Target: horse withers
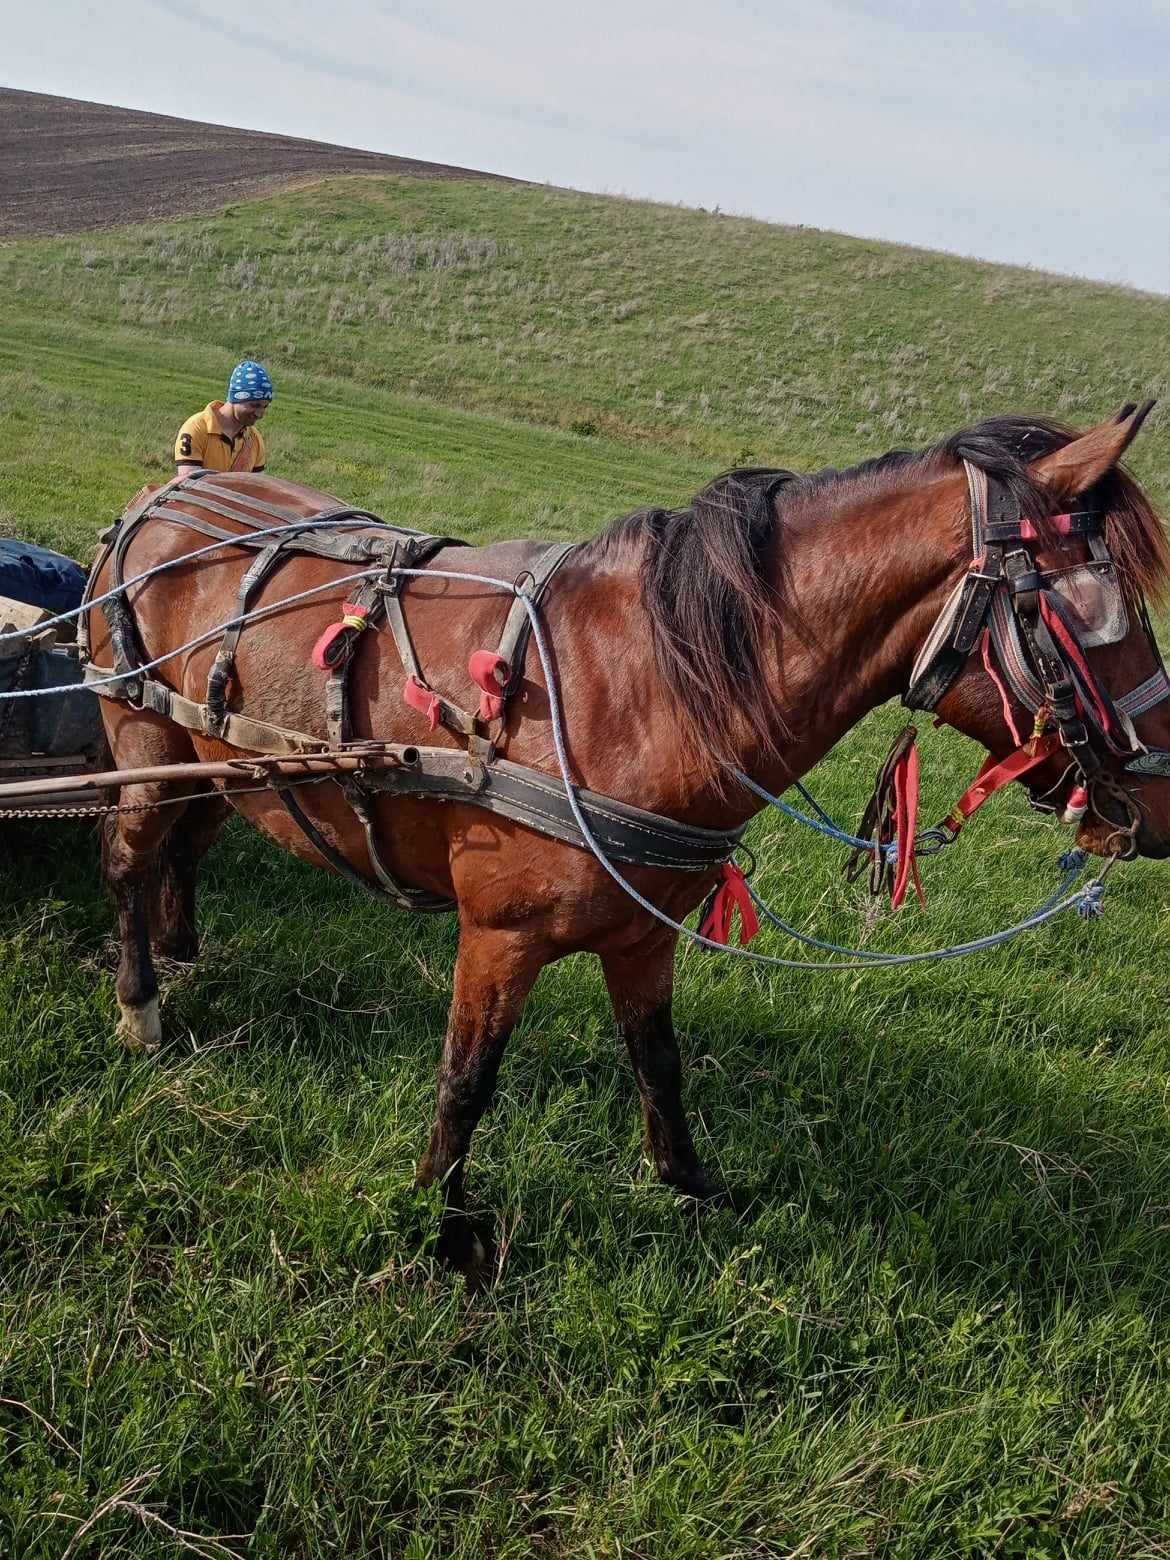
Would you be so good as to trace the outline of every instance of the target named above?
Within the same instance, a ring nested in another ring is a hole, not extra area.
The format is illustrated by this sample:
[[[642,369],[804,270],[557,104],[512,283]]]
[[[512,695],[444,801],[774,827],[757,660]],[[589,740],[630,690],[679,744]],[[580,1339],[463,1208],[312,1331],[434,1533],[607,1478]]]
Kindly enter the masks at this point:
[[[966,472],[980,473],[1031,538],[1025,552],[1044,575],[1086,563],[1089,544],[1080,532],[1051,524],[1057,511],[1092,508],[1129,612],[1125,634],[1086,652],[1099,685],[1118,694],[1165,678],[1144,609],[1170,578],[1170,553],[1153,507],[1118,463],[1149,408],[1122,415],[1078,436],[1044,419],[1005,416],[970,428],[931,448],[806,477],[750,471],[720,477],[682,510],[639,510],[567,554],[548,583],[539,609],[565,720],[566,756],[576,785],[699,831],[738,831],[761,806],[732,776],[736,768],[776,792],[810,769],[868,710],[907,690],[920,651],[973,562]],[[308,861],[399,886],[421,904],[458,907],[459,942],[434,1125],[417,1179],[445,1186],[441,1247],[454,1262],[473,1267],[484,1251],[464,1212],[464,1169],[473,1130],[492,1097],[506,1041],[541,968],[572,952],[597,954],[640,1090],[648,1152],[664,1182],[695,1198],[712,1194],[684,1111],[671,1005],[677,933],[634,903],[587,849],[465,798],[375,792],[356,813],[339,782],[324,780],[297,789],[298,818],[272,789],[225,796],[195,787],[185,804],[149,809],[176,790],[156,783],[123,788],[130,810],[107,819],[103,860],[122,942],[116,989],[126,1044],[153,1048],[162,1037],[152,954],[194,959],[196,867],[231,805],[276,844]],[[131,651],[164,695],[103,698],[103,717],[117,768],[237,757],[250,729],[304,734],[327,747],[338,723],[326,708],[331,675],[321,649],[339,621],[353,632],[345,737],[408,745],[429,742],[473,766],[494,757],[558,778],[545,676],[531,645],[488,745],[478,723],[447,718],[480,702],[468,655],[499,644],[512,601],[494,587],[445,573],[515,580],[538,566],[539,546],[511,541],[473,549],[432,539],[396,595],[401,621],[364,633],[352,582],[334,557],[292,547],[252,590],[240,581],[257,560],[256,545],[208,545],[206,536],[274,526],[274,519],[346,513],[347,535],[376,540],[386,533],[316,490],[251,474],[176,490],[127,535],[118,564],[126,581],[160,570],[122,593],[125,611],[88,613],[92,668],[107,671]],[[1130,814],[1117,818],[1104,788],[1080,823],[1080,842],[1098,852],[1170,853],[1170,782],[1160,774],[1135,775],[1105,746],[1093,761]],[[998,757],[1010,753],[1034,716],[978,652],[957,667],[937,701],[938,716]],[[719,871],[643,863],[623,868],[631,884],[678,922],[711,891]],[[1025,777],[1032,794],[1062,807],[1079,776],[1063,747]],[[1170,704],[1157,701],[1129,726],[1140,748],[1170,744]],[[242,629],[226,663],[219,628],[244,602],[261,615]],[[115,576],[109,549],[91,580],[91,594],[108,591]],[[200,710],[203,729],[168,718],[178,707]],[[404,654],[421,670],[404,689]],[[219,714],[208,716],[208,686],[218,688]],[[203,556],[167,567],[202,543]]]

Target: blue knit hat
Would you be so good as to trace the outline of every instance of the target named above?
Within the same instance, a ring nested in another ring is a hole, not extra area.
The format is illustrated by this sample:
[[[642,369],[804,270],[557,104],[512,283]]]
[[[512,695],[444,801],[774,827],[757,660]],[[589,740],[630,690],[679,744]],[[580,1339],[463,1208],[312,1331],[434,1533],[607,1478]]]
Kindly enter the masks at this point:
[[[229,403],[252,401],[272,401],[274,394],[271,380],[263,367],[255,360],[242,360],[233,370],[229,379],[227,399]]]

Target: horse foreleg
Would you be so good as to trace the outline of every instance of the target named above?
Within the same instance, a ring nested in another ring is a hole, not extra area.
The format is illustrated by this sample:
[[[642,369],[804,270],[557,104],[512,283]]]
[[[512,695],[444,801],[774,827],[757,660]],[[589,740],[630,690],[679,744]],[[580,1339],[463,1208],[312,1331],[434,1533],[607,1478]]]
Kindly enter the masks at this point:
[[[159,848],[174,820],[165,808],[161,810],[107,815],[103,829],[103,873],[114,904],[121,950],[115,988],[120,1010],[118,1032],[128,1050],[154,1050],[161,1041],[157,980],[151,956],[150,933],[153,907],[156,913],[159,896]],[[153,803],[163,794],[161,786],[124,787],[120,797],[123,803]]]
[[[530,937],[466,925],[462,926],[454,979],[454,991],[439,1074],[436,1118],[426,1153],[415,1178],[420,1186],[441,1182],[445,1192],[445,1208],[440,1231],[439,1254],[456,1266],[475,1273],[486,1265],[485,1248],[465,1214],[464,1170],[473,1130],[492,1099],[505,1046],[545,957],[532,948]]]
[[[681,1062],[671,1012],[676,934],[655,935],[632,950],[602,955],[603,970],[616,1018],[625,1039],[641,1098],[646,1148],[662,1180],[687,1195],[705,1199],[719,1194],[721,1188],[708,1177],[696,1151],[682,1101]]]
[[[220,796],[193,797],[178,824],[172,828],[163,841],[159,853],[157,914],[151,917],[150,934],[153,951],[160,956],[182,962],[194,962],[198,953],[198,938],[196,924],[196,887],[199,862],[221,832],[229,807]]]

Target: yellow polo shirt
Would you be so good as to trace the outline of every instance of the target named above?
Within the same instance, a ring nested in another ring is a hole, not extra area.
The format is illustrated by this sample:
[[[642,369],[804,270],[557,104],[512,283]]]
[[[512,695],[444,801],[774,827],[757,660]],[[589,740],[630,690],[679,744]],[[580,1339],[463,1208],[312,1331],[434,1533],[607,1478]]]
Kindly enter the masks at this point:
[[[263,469],[266,463],[266,448],[258,426],[254,425],[244,430],[233,440],[222,432],[215,414],[225,403],[216,400],[184,422],[176,438],[174,457],[177,465],[201,466],[218,471],[255,471]]]

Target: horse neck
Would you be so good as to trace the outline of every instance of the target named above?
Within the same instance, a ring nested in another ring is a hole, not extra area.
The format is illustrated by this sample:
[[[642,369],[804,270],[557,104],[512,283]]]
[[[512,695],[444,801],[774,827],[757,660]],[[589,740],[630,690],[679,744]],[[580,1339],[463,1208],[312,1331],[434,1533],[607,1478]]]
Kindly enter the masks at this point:
[[[832,503],[810,496],[779,530],[795,624],[781,636],[775,652],[778,717],[791,735],[779,739],[779,758],[748,752],[744,770],[781,787],[809,769],[868,712],[906,689],[914,662],[967,556],[963,546],[961,478],[948,475],[931,483],[866,499],[844,492]]]

